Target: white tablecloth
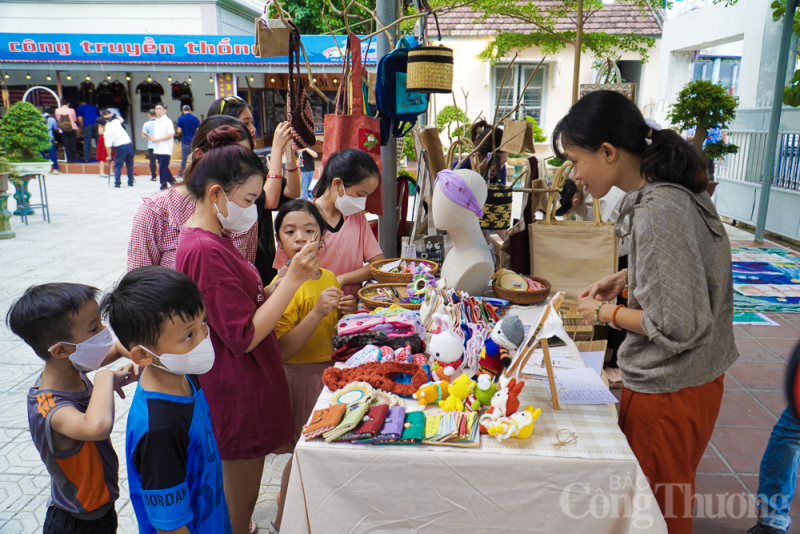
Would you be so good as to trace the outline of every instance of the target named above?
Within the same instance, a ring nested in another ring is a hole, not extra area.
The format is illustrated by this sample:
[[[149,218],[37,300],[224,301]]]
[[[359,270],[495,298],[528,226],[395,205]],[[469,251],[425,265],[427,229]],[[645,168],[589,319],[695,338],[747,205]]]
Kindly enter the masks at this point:
[[[523,440],[510,439],[499,445],[493,437],[482,435],[480,448],[468,449],[431,446],[373,446],[301,441],[296,447],[281,530],[283,534],[307,533],[322,534],[395,532],[470,533],[571,532],[596,534],[638,532],[653,534],[666,533],[666,525],[650,488],[611,411],[607,406],[568,406],[554,412],[540,380],[531,380],[520,397],[522,407],[532,404],[544,410],[530,438]],[[554,446],[556,430],[567,427],[578,434],[578,443],[571,446]],[[331,392],[325,389],[319,399],[318,408],[327,406]],[[416,401],[406,400],[407,409],[415,409]]]

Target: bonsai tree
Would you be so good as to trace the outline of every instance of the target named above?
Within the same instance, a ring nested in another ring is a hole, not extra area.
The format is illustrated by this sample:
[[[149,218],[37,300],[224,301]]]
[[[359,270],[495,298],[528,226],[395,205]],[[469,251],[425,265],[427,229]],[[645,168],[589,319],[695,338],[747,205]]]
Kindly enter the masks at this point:
[[[9,162],[31,162],[48,161],[38,153],[51,147],[51,143],[45,121],[40,111],[29,102],[19,102],[10,107],[0,123],[0,144],[8,155]]]
[[[465,112],[455,105],[447,105],[440,110],[436,117],[436,122],[439,132],[446,132],[450,143],[452,143],[454,137],[468,137],[471,124]]]
[[[692,144],[700,153],[711,159],[721,157],[726,154],[734,154],[738,152],[738,146],[717,141],[706,142],[710,129],[725,129],[735,117],[735,111],[738,104],[738,98],[729,95],[727,90],[722,86],[706,80],[698,80],[688,84],[680,91],[676,104],[672,105],[667,117],[671,124],[683,130],[696,127],[696,131]]]

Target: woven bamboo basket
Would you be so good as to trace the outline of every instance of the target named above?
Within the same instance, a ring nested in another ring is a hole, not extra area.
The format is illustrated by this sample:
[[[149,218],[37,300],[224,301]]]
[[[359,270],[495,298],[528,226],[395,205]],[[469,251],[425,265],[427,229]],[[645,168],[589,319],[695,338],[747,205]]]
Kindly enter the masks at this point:
[[[439,270],[439,263],[429,260],[406,258],[390,259],[379,260],[370,264],[371,272],[374,279],[383,284],[399,284],[403,283],[408,284],[412,282],[413,278],[413,273],[390,273],[380,270],[380,266],[402,259],[409,263],[413,262],[420,263],[424,263],[432,267],[429,273],[434,276]]]
[[[430,93],[452,93],[454,53],[452,49],[442,46],[418,46],[408,51],[407,76],[407,91]],[[422,26],[427,29],[427,18],[432,12],[436,25],[438,39],[441,45],[441,33],[439,29],[438,19],[435,12],[429,11]]]
[[[534,291],[526,291],[506,289],[501,287],[493,280],[492,287],[495,296],[508,300],[513,304],[522,305],[529,305],[536,304],[545,300],[549,295],[551,291],[551,286],[550,282],[542,278],[531,276],[528,277],[544,285],[545,289]]]
[[[365,287],[358,291],[358,297],[364,304],[370,310],[381,307],[388,307],[394,304],[410,310],[419,310],[422,304],[413,304],[401,303],[397,297],[393,297],[393,301],[375,300],[371,297],[377,296],[377,289],[382,288],[389,289],[394,288],[398,293],[400,298],[407,297],[407,284],[392,284],[377,284]]]

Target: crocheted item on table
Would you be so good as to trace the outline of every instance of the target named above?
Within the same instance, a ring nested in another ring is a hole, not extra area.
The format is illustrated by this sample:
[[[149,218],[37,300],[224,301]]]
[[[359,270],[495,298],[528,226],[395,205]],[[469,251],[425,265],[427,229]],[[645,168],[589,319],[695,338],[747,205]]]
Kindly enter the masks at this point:
[[[371,333],[353,334],[345,336],[333,336],[334,352],[331,357],[331,361],[344,361],[367,345],[387,346],[393,349],[403,348],[407,343],[410,345],[413,353],[422,353],[426,350],[426,345],[419,335],[414,335],[395,337],[390,337],[382,333],[369,332]]]
[[[351,368],[368,363],[380,361],[382,354],[381,348],[374,345],[367,345],[348,358],[345,364],[345,368]]]
[[[499,345],[509,351],[517,349],[524,339],[524,326],[519,317],[508,315],[499,321],[492,330],[491,335],[491,339]]]
[[[349,369],[341,369],[334,367],[328,368],[323,372],[322,381],[332,391],[338,390],[353,381],[364,381],[376,388],[403,396],[410,397],[428,380],[427,375],[423,367],[415,364],[394,362],[381,363],[374,362]],[[410,384],[401,384],[395,381],[396,375],[412,375]]]

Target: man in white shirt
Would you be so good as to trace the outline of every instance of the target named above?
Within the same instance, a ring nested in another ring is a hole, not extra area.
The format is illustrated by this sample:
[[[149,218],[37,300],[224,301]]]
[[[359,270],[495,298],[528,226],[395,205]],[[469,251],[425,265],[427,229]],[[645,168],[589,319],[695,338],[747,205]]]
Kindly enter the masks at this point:
[[[122,124],[120,119],[114,109],[108,109],[103,111],[103,118],[107,121],[104,127],[104,140],[108,155],[107,161],[111,161],[112,148],[113,148],[115,173],[115,188],[121,187],[121,173],[123,164],[127,166],[128,182],[129,187],[134,185],[134,149],[130,137]]]
[[[174,179],[169,169],[170,158],[173,152],[174,138],[175,131],[173,122],[167,115],[167,106],[159,101],[154,107],[157,117],[154,123],[154,132],[152,136],[146,137],[154,143],[154,153],[158,161],[159,167],[159,174],[161,185],[161,190],[167,189],[170,184],[174,184]]]
[[[148,121],[143,124],[141,133],[142,137],[148,140],[148,158],[151,177],[151,181],[156,181],[157,179],[156,158],[154,152],[155,144],[150,139],[154,133],[154,127],[156,116],[155,110],[151,108],[148,112]]]

